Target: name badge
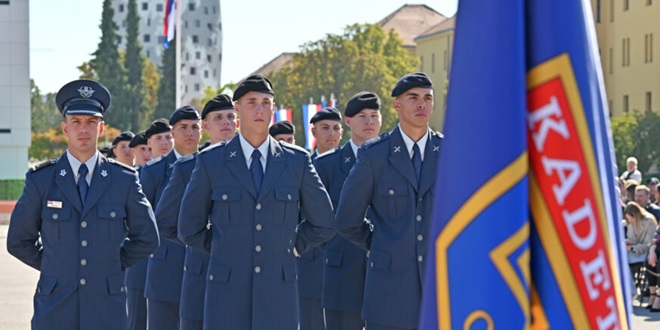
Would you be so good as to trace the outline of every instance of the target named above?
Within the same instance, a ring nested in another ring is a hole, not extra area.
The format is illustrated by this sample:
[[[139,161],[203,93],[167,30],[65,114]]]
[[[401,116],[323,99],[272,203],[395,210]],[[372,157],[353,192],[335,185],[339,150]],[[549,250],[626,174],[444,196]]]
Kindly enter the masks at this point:
[[[62,207],[62,201],[56,201],[48,200],[47,203],[47,207],[50,208],[56,208],[61,209]]]

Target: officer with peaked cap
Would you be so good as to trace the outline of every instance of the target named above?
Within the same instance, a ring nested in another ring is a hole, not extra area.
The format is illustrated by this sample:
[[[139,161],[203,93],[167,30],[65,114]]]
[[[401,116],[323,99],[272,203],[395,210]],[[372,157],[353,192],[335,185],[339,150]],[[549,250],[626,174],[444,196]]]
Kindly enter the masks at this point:
[[[356,162],[345,181],[336,212],[337,228],[340,234],[353,243],[369,251],[362,314],[366,322],[367,329],[417,329],[424,283],[427,242],[432,215],[433,193],[435,184],[437,163],[440,155],[441,135],[429,129],[429,122],[433,109],[433,85],[425,73],[411,73],[402,77],[392,90],[393,106],[399,116],[399,124],[394,130],[364,144],[360,147]],[[364,220],[366,211],[371,210],[370,221],[373,231]],[[397,311],[389,313],[382,311]]]
[[[148,262],[145,289],[145,295],[147,299],[148,319],[147,325],[149,329],[159,330],[178,329],[181,288],[183,273],[183,264],[185,253],[185,246],[179,242],[170,240],[161,240],[161,246],[150,257]],[[176,109],[170,117],[169,124],[174,141],[174,149],[167,155],[145,165],[140,174],[140,179],[143,185],[145,194],[157,211],[162,193],[169,181],[175,161],[180,158],[196,152],[201,136],[200,116],[196,108],[188,105]],[[157,216],[156,221],[160,224],[160,220]]]
[[[331,202],[312,165],[308,154],[304,149],[287,143],[276,141],[267,133],[274,110],[273,91],[270,81],[263,76],[253,75],[240,82],[233,96],[241,127],[240,133],[231,140],[200,152],[182,200],[178,233],[180,239],[189,245],[209,251],[211,255],[207,276],[204,329],[298,329],[297,275],[294,256],[321,244],[334,236],[334,221]],[[301,212],[305,220],[299,223]]]
[[[180,330],[203,330],[204,295],[206,284],[206,274],[208,267],[209,255],[206,251],[186,245],[180,304]],[[181,212],[185,215],[179,218],[182,198],[195,165],[198,153],[193,153],[178,159],[173,166],[170,179],[162,194],[161,199],[155,211],[159,226],[159,232],[161,236],[167,239],[177,240],[178,228],[179,221],[184,222],[188,220],[187,213]],[[237,124],[233,102],[229,96],[221,94],[208,101],[204,108],[202,115],[204,129],[208,131],[210,138],[209,143],[206,148],[213,148],[235,136]]]
[[[361,314],[363,299],[366,265],[366,251],[354,245],[342,237],[338,235],[325,245],[322,304],[325,311],[326,325],[328,330],[342,330],[361,329],[365,326]],[[346,124],[351,130],[351,140],[342,147],[332,152],[328,152],[314,160],[314,165],[336,208],[339,201],[343,185],[355,162],[359,147],[367,141],[377,137],[382,123],[380,98],[375,93],[364,91],[356,94],[349,100],[344,111]],[[372,218],[371,211],[367,211],[367,219]]]
[[[123,269],[145,258],[158,247],[158,235],[151,206],[141,190],[136,171],[130,167],[106,158],[99,153],[97,140],[104,130],[103,116],[110,106],[111,96],[107,89],[96,81],[77,80],[64,85],[56,95],[57,107],[63,115],[62,132],[68,139],[68,150],[59,158],[44,162],[30,169],[26,175],[25,189],[12,214],[7,239],[8,253],[41,272],[34,299],[34,315],[32,319],[32,329],[126,329],[126,298]]]

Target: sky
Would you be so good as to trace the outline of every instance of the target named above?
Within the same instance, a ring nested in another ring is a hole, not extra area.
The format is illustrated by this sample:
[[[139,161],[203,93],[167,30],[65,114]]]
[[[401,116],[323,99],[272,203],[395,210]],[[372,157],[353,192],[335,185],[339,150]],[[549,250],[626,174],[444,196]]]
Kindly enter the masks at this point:
[[[424,2],[414,2],[402,0],[338,0],[326,1],[300,0],[256,0],[250,1],[232,0],[220,1],[221,5],[221,15],[223,30],[223,59],[221,77],[221,84],[239,81],[283,52],[297,52],[304,43],[322,39],[328,34],[341,34],[345,26],[357,23],[376,23],[405,4],[424,4],[449,18],[455,14],[458,0],[428,0]],[[43,93],[56,91],[66,83],[79,78],[80,73],[77,67],[90,59],[100,40],[100,26],[103,0],[30,0],[30,76]]]

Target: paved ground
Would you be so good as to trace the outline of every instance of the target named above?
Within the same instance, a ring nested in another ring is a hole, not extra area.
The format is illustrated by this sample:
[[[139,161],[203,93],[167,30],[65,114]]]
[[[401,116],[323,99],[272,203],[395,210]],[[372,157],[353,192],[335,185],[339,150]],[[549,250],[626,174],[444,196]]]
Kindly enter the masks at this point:
[[[5,330],[22,330],[30,328],[30,321],[32,313],[32,298],[38,278],[38,272],[35,270],[23,264],[8,254],[6,250],[6,243],[7,225],[0,225],[0,316],[0,329]],[[637,307],[638,303],[636,300],[633,309],[633,322],[632,329],[637,330],[647,330],[660,328],[660,312],[652,313],[645,308]]]

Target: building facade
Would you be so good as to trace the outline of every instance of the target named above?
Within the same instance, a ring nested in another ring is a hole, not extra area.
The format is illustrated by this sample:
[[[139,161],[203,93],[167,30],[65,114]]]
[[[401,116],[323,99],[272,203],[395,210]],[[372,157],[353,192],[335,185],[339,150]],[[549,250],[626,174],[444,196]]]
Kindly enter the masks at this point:
[[[220,0],[179,0],[181,43],[181,86],[182,104],[191,104],[195,99],[198,103],[204,97],[204,88],[209,87],[216,88],[221,85],[222,43],[222,27],[220,11]],[[163,32],[166,0],[137,0],[137,9],[141,19],[140,28],[140,41],[143,46],[143,52],[149,60],[160,67],[164,40]],[[118,33],[120,37],[119,48],[125,51],[126,43],[126,21],[128,0],[117,0],[112,2],[115,12],[114,20],[119,28]]]
[[[660,25],[656,22],[660,14],[660,0],[592,0],[592,5],[607,96],[610,115],[617,116],[634,111],[660,111],[660,60],[657,49],[658,42],[654,42],[655,36],[660,36]]]
[[[0,117],[4,119],[0,124],[0,169],[0,180],[24,178],[28,161],[28,151],[31,141],[31,124],[29,62],[29,0],[1,0],[0,5],[0,45]]]

